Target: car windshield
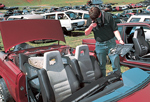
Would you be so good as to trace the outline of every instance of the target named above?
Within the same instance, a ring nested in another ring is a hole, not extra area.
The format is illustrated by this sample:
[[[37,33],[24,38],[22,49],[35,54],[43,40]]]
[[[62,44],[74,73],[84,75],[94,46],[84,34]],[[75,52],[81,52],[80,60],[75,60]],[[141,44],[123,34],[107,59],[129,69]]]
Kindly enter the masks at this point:
[[[67,16],[68,15],[71,20],[79,19],[77,13],[71,12],[66,12]]]

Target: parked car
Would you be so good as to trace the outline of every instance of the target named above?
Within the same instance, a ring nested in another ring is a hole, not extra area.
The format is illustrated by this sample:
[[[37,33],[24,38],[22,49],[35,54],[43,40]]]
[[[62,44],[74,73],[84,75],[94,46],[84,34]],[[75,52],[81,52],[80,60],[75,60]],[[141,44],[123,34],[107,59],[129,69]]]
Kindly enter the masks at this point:
[[[129,22],[149,22],[150,20],[150,15],[146,14],[140,14],[142,15],[138,14],[140,15],[134,15],[130,16],[130,18],[126,21]]]
[[[70,31],[78,30],[82,30],[86,27],[84,27],[85,22],[84,19],[82,19],[78,18],[77,14],[73,12],[69,11],[64,11],[66,12],[54,12],[50,13],[40,14],[46,19],[52,19],[59,20],[61,24],[62,28],[64,32],[64,34],[67,34],[72,32]]]
[[[112,6],[112,11],[123,11],[122,6],[114,6],[113,8]]]
[[[148,6],[147,5],[146,10],[150,11],[150,6]]]
[[[149,90],[150,85],[149,83],[150,79],[150,75],[148,71],[144,71],[138,68],[134,68],[127,71],[123,73],[123,74],[117,71],[105,77],[101,77],[100,70],[96,68],[98,68],[98,64],[95,58],[88,55],[89,54],[87,46],[81,45],[76,48],[75,59],[68,59],[75,56],[70,54],[70,47],[66,45],[53,44],[39,47],[34,46],[29,43],[24,43],[33,40],[38,40],[45,39],[43,40],[52,39],[57,40],[65,42],[64,36],[62,30],[59,20],[46,20],[42,19],[38,20],[22,20],[4,21],[0,22],[0,28],[4,47],[4,51],[0,51],[0,94],[2,101],[7,102],[7,100],[11,101],[22,102],[70,102],[78,101],[83,102],[97,102],[104,101],[108,102],[113,101],[123,102],[138,101],[143,101],[150,100],[150,97],[147,97]],[[81,68],[77,66],[83,67],[89,65],[92,70],[88,70],[87,68],[80,70],[73,69],[70,65],[70,60],[72,65],[75,65],[75,68]],[[81,73],[73,73],[77,71],[81,71]],[[87,73],[82,78],[83,73]],[[85,78],[91,81],[84,80]]]
[[[126,43],[124,44],[133,44],[133,46],[132,50],[129,51],[125,56],[121,57],[120,58],[120,63],[125,66],[128,66],[130,68],[138,67],[145,70],[150,70],[150,65],[149,54],[150,32],[149,34],[150,30],[150,23],[136,22],[132,23],[118,23],[117,26],[118,24],[118,29],[124,42]],[[96,43],[95,39],[83,39],[82,42],[82,44],[87,44],[89,46],[89,50],[92,52],[94,52],[95,48],[95,41]],[[138,55],[137,52],[144,54],[142,55]],[[144,37],[140,37],[136,34],[142,35]],[[140,49],[137,49],[137,45],[141,47]],[[116,43],[119,44],[118,40],[116,40]],[[148,45],[146,46],[145,47],[145,42]],[[138,42],[142,43],[144,44],[139,44]],[[142,40],[138,39],[139,38],[142,38]],[[137,31],[140,29],[140,30],[138,33]],[[145,49],[146,53],[144,51]],[[139,37],[137,38],[135,37]]]
[[[137,3],[136,6],[136,8],[142,8],[143,7],[141,3]]]
[[[122,6],[122,10],[126,10],[129,9],[128,5],[120,5],[121,8]]]
[[[136,8],[136,4],[132,3],[129,4],[130,10],[132,8]]]

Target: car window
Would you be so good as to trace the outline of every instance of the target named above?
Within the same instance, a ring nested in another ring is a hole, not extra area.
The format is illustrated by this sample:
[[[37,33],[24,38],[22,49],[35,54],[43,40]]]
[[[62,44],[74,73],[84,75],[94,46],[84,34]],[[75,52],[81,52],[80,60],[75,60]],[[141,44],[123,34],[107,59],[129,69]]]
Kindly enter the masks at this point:
[[[146,22],[150,22],[150,18],[145,18],[144,21]]]
[[[139,22],[140,20],[140,18],[133,18],[129,21],[132,22]]]
[[[84,19],[88,19],[89,18],[89,14],[84,14],[83,20]]]
[[[78,13],[78,18],[81,19],[82,19],[82,17],[83,13]]]
[[[48,15],[47,14],[46,19],[55,19],[55,14],[51,14],[53,15]]]
[[[66,13],[69,17],[71,20],[77,19],[78,15],[77,17],[77,13],[71,12],[66,12]]]
[[[64,14],[58,14],[58,19],[57,17],[58,20],[67,19]]]

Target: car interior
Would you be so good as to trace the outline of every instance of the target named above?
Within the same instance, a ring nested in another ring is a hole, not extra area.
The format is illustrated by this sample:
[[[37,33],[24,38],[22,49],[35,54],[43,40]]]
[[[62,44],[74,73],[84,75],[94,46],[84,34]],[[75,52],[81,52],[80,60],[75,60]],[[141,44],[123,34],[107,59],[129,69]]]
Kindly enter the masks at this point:
[[[150,47],[149,40],[145,38],[145,35],[146,31],[144,31],[144,27],[142,26],[139,27],[140,26],[135,27],[127,27],[125,31],[126,36],[125,39],[126,43],[129,44],[133,44],[133,50],[132,48],[126,56],[127,59],[134,60],[138,61],[138,60],[146,62],[147,60],[149,63],[150,59]]]
[[[19,59],[18,60],[19,64],[18,65],[22,72],[26,74],[28,94],[28,99],[30,100],[34,99],[39,102],[43,101],[45,102],[50,100],[53,102],[63,102],[76,101],[74,100],[86,102],[86,99],[89,98],[89,100],[94,100],[94,99],[107,94],[115,89],[119,88],[123,86],[123,83],[121,79],[121,74],[122,73],[118,72],[113,73],[107,77],[102,77],[101,71],[100,71],[98,63],[95,57],[91,56],[89,56],[89,50],[87,45],[79,45],[81,46],[77,46],[75,55],[64,55],[62,56],[59,51],[52,51],[46,52],[40,56],[35,54],[33,55],[18,54]]]
[[[145,72],[140,69],[134,68],[130,70],[123,74],[119,71],[112,72],[112,73],[104,77],[102,77],[101,71],[99,67],[99,64],[95,57],[89,55],[89,50],[87,45],[80,45],[76,47],[75,54],[67,54],[63,55],[59,52],[61,51],[56,50],[45,52],[43,52],[39,54],[33,53],[29,54],[23,53],[19,53],[14,60],[16,60],[17,65],[20,69],[26,76],[26,85],[28,101],[35,100],[35,102],[50,102],[48,101],[57,102],[82,102],[93,101],[100,98],[102,100],[109,101],[113,99],[115,99],[112,101],[115,101],[121,98],[126,96],[126,94],[130,94],[135,91],[135,89],[139,87],[141,80],[146,83],[146,79],[150,76]],[[32,50],[32,46],[28,46],[28,44],[25,44],[21,45],[17,45],[24,49],[27,47],[31,48]],[[136,71],[140,73],[140,78],[138,78],[139,74],[135,73],[132,73]],[[120,94],[119,96],[115,96],[116,94],[116,90]],[[113,95],[109,96],[110,92]],[[134,84],[129,82],[134,82]],[[108,98],[103,98],[103,97],[107,97]],[[14,49],[18,49],[17,47]],[[132,79],[130,75],[132,75]]]

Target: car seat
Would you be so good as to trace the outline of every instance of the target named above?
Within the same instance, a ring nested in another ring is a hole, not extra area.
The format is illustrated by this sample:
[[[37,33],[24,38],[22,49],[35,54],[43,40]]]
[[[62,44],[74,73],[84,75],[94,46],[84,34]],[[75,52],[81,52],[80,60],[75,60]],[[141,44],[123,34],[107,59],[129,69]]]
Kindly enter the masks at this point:
[[[77,60],[79,66],[78,69],[79,67],[78,71],[80,71],[81,75],[79,75],[83,78],[83,82],[91,82],[95,80],[96,80],[102,76],[98,62],[94,56],[90,56],[89,53],[89,49],[87,45],[80,45],[76,47],[75,55],[75,59]]]
[[[136,29],[134,33],[133,40],[133,42],[135,50],[135,56],[137,57],[141,57],[149,53],[149,51],[150,47],[148,43],[145,39],[145,35],[143,29],[144,28],[138,28],[140,29]]]
[[[48,52],[44,53],[44,59],[43,68],[46,70],[50,84],[50,86],[48,84],[44,84],[49,86],[48,87],[52,87],[52,90],[49,91],[53,91],[54,95],[55,99],[55,102],[60,102],[64,99],[71,95],[73,93],[80,88],[79,85],[79,83],[77,79],[69,66],[69,65],[64,68],[63,62],[62,61],[61,56],[59,51],[50,51],[52,52]],[[41,92],[42,92],[42,95],[46,93],[43,91],[42,90],[45,87],[42,87]],[[47,100],[52,101],[54,98],[52,98],[49,94],[50,99]],[[40,85],[43,84],[40,79]],[[44,80],[43,78],[42,80]],[[45,97],[44,95],[43,97]]]

